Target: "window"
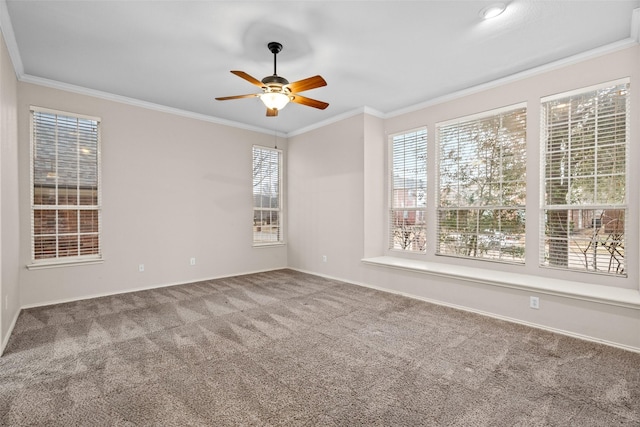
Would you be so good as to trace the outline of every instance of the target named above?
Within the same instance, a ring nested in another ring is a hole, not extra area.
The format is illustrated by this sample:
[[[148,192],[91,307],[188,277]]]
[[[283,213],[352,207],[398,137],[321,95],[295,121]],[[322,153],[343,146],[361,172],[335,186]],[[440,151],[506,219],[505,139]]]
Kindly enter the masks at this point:
[[[283,243],[282,226],[282,210],[281,173],[282,151],[275,149],[253,146],[253,244],[258,245],[278,244]]]
[[[32,160],[31,164],[32,202],[32,257],[34,262],[97,259],[101,258],[100,236],[101,220],[100,197],[100,146],[99,119],[32,107],[31,112],[31,148]]]
[[[426,206],[426,190],[427,132],[425,127],[415,131],[402,134],[392,135],[390,139],[391,149],[391,168],[390,179],[391,183],[390,218],[390,249],[418,252],[424,252],[426,248],[425,214]]]
[[[627,215],[626,179],[628,166],[627,157],[629,142],[629,81],[625,80],[575,92],[542,99],[542,126],[541,133],[543,157],[542,175],[545,194],[543,203],[540,258],[542,266],[625,276],[625,226]]]
[[[524,263],[525,241],[526,153],[526,108],[522,106],[513,106],[469,118],[463,118],[437,125],[437,141],[439,147],[438,218],[437,254]]]

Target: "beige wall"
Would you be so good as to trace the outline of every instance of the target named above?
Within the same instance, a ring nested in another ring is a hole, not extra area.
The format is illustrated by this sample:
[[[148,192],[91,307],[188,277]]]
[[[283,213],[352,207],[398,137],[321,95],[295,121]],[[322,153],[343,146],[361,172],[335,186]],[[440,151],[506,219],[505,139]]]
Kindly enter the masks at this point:
[[[540,114],[540,98],[550,95],[600,84],[622,78],[631,77],[632,108],[631,113],[630,176],[629,183],[639,182],[638,168],[632,166],[640,164],[640,146],[636,143],[640,128],[638,117],[640,95],[635,88],[640,87],[640,46],[627,49],[542,73],[506,84],[386,120],[385,124],[387,135],[424,125],[428,127],[428,159],[436,160],[435,125],[440,122],[519,103],[527,102],[527,244],[526,250],[527,262],[525,266],[512,266],[489,264],[492,269],[598,284],[638,289],[639,272],[638,265],[638,239],[633,237],[639,235],[639,195],[637,186],[629,185],[629,217],[637,219],[627,224],[627,234],[632,237],[625,242],[625,249],[628,254],[628,278],[612,277],[574,272],[558,271],[538,267],[538,242],[540,194]],[[481,267],[487,263],[470,260],[462,260],[436,256],[431,250],[424,258],[429,261]],[[428,170],[428,183],[436,182],[435,166]],[[436,235],[435,221],[431,220],[428,232],[432,238]],[[436,200],[435,185],[430,185],[429,200]],[[432,203],[429,210],[431,219],[435,218],[435,207]],[[432,249],[435,243],[432,239]]]
[[[364,264],[361,258],[386,255],[450,265],[453,272],[458,265],[492,270],[497,277],[520,273],[532,276],[532,285],[545,284],[548,277],[638,291],[638,248],[640,201],[637,184],[629,186],[629,217],[627,246],[628,278],[617,278],[539,268],[538,263],[539,191],[540,97],[631,76],[632,96],[632,112],[630,160],[630,183],[638,182],[638,165],[640,161],[640,147],[637,143],[640,132],[640,91],[633,89],[640,87],[640,47],[636,46],[623,50],[520,78],[486,89],[383,120],[384,137],[375,131],[381,120],[366,115],[346,120],[289,139],[289,212],[296,222],[291,234],[289,249],[289,265],[293,268],[321,274],[516,321],[640,350],[640,309],[608,305],[597,302],[544,294]],[[387,193],[386,171],[387,135],[424,126],[428,127],[429,201],[435,200],[435,123],[522,102],[526,102],[528,110],[527,217],[527,264],[523,266],[435,256],[433,249],[435,245],[435,205],[431,202],[428,207],[429,249],[426,255],[404,254],[387,250],[386,233],[379,226],[387,223],[386,203]],[[541,310],[528,309],[530,295],[541,296]],[[321,254],[329,255],[326,263],[321,262]],[[306,217],[308,226],[302,225]]]
[[[364,211],[363,233],[364,237],[363,248],[363,257],[372,257],[380,254],[380,248],[384,248],[386,244],[386,216],[382,214],[387,210],[385,187],[387,189],[388,181],[386,173],[380,173],[381,169],[386,171],[387,144],[384,129],[384,120],[367,114],[364,116],[363,173]]]
[[[251,145],[273,146],[273,136],[22,82],[17,84],[3,43],[0,59],[0,111],[2,147],[0,154],[1,275],[0,298],[10,297],[0,319],[4,339],[18,308],[288,266],[526,323],[640,349],[640,310],[556,296],[543,296],[540,311],[527,309],[529,292],[362,264],[361,258],[391,254],[386,247],[386,135],[426,125],[432,142],[436,122],[522,102],[528,102],[528,195],[528,212],[538,211],[539,99],[543,96],[630,76],[633,88],[640,85],[640,46],[567,66],[386,119],[362,113],[277,143],[285,152],[287,209],[286,247],[258,248],[251,247]],[[103,264],[32,270],[24,268],[30,263],[29,138],[29,105],[101,117],[102,121]],[[528,215],[527,265],[519,266],[437,257],[432,253],[407,257],[446,264],[490,268],[499,273],[525,273],[540,278],[561,278],[638,290],[638,248],[640,201],[636,185],[630,194],[630,218],[634,218],[628,229],[629,278],[625,279],[544,270],[537,267],[537,215]],[[640,151],[638,146],[640,91],[632,90],[632,124],[631,165],[639,165]],[[630,182],[638,182],[638,168],[632,166]],[[429,158],[435,159],[435,147],[430,143]],[[435,236],[435,223],[431,220],[429,234]],[[429,172],[430,183],[435,181],[434,167]],[[145,273],[137,272],[140,263],[145,264]],[[188,265],[191,257],[198,259],[195,266]],[[429,200],[436,199],[432,185]],[[434,219],[433,205],[428,214]]]
[[[16,101],[17,97],[17,81],[13,66],[6,47],[4,39],[0,36],[0,207],[0,344],[0,355],[3,350],[20,308],[18,255],[20,246],[18,225],[19,221],[18,198],[18,147]]]
[[[289,139],[288,188],[289,264],[299,269],[349,278],[355,263],[362,257],[364,200],[363,189],[363,146],[364,140],[363,115],[358,115],[334,124]],[[323,262],[323,256],[327,256],[327,262]]]
[[[21,216],[20,233],[21,305],[29,306],[198,280],[285,267],[287,263],[286,247],[252,248],[252,144],[274,146],[274,135],[248,131],[102,99],[26,83],[20,83],[18,103],[20,146],[20,202]],[[29,186],[29,105],[100,117],[102,121],[102,243],[104,262],[100,264],[28,270],[24,267],[30,263]],[[191,257],[197,258],[195,267],[188,264]],[[278,141],[279,148],[286,149],[286,141]],[[145,272],[138,272],[138,264],[144,264]]]

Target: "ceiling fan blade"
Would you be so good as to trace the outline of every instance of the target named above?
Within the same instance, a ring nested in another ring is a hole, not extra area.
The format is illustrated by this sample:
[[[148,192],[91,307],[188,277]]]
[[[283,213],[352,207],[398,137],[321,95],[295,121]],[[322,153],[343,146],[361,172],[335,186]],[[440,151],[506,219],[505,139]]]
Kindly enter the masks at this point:
[[[266,115],[268,117],[274,117],[278,115],[278,110],[274,109],[267,108]]]
[[[292,102],[312,107],[324,110],[330,105],[325,102],[309,98],[297,94],[293,94],[291,98],[291,102]]]
[[[230,72],[242,78],[256,86],[260,87],[264,87],[264,85],[261,81],[242,71],[237,71],[233,70]]]
[[[286,87],[288,87],[292,93],[296,93],[305,91],[320,87],[327,85],[326,81],[319,75],[314,76],[288,84]]]
[[[221,101],[226,100],[238,99],[247,98],[257,97],[261,95],[259,94],[247,94],[245,95],[241,95],[222,97],[218,97],[214,99]]]

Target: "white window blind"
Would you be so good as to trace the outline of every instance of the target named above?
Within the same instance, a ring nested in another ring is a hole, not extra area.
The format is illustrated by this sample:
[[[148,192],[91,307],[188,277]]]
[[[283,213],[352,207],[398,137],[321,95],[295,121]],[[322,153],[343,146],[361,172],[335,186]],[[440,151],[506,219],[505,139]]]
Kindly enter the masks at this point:
[[[469,118],[463,118],[437,125],[437,141],[439,149],[438,165],[439,169],[438,223],[437,254],[442,255],[477,258],[524,263],[525,235],[526,161],[526,108],[522,106],[513,106]]]
[[[99,259],[101,255],[100,160],[100,144],[99,119],[31,107],[31,130],[32,236],[32,257],[34,262],[82,259]]]
[[[427,167],[427,131],[425,127],[411,132],[390,136],[391,153],[390,184],[391,189],[389,238],[390,242],[390,249],[418,252],[424,252],[426,248],[426,230],[425,226]]]
[[[628,167],[627,157],[629,144],[630,109],[629,82],[625,80],[583,90],[577,93],[562,94],[542,100],[541,131],[543,159],[542,165],[543,187],[545,191],[542,213],[540,260],[542,266],[625,276],[625,226],[627,215],[627,199],[626,186]]]
[[[253,241],[254,245],[278,244],[283,242],[282,223],[281,165],[282,161],[282,152],[276,149],[254,146],[253,151]]]

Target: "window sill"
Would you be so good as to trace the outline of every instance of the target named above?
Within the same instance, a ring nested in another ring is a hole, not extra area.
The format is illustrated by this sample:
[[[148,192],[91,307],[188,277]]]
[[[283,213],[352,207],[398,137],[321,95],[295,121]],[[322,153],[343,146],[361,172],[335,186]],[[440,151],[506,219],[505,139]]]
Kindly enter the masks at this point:
[[[461,266],[455,266],[444,264],[406,259],[388,256],[362,259],[361,261],[366,264],[391,268],[478,283],[563,297],[640,310],[640,291],[633,289],[620,288],[601,285],[588,284],[566,280],[554,279],[522,274],[502,272],[492,270]]]
[[[25,266],[29,270],[34,270],[54,268],[65,267],[71,267],[84,265],[99,264],[103,263],[105,261],[102,259],[88,259],[84,260],[78,259],[73,260],[55,261],[46,261],[28,264]]]
[[[264,248],[277,247],[281,247],[286,246],[286,243],[282,242],[277,242],[279,243],[255,243],[251,246],[254,248]]]

